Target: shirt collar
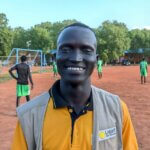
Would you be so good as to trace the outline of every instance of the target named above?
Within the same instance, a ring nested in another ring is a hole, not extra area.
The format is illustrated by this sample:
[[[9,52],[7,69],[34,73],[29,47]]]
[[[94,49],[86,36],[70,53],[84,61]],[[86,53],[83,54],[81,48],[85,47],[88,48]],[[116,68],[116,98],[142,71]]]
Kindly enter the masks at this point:
[[[60,80],[57,80],[53,85],[49,91],[50,97],[51,95],[54,105],[54,107],[55,109],[60,108],[69,107],[69,105],[67,101],[65,100],[61,94],[60,89]],[[85,106],[87,110],[92,111],[93,109],[93,100],[92,91],[90,95],[90,96]]]

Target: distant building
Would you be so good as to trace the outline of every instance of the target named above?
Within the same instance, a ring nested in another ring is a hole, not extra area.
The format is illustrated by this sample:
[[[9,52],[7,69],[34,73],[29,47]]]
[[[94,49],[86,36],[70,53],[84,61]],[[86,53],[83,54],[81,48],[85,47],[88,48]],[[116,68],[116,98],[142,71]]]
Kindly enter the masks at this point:
[[[143,57],[145,57],[149,64],[150,62],[150,48],[141,49],[143,48],[135,50],[126,50],[124,54],[124,59],[126,59],[130,61],[131,63],[136,64],[140,62]]]

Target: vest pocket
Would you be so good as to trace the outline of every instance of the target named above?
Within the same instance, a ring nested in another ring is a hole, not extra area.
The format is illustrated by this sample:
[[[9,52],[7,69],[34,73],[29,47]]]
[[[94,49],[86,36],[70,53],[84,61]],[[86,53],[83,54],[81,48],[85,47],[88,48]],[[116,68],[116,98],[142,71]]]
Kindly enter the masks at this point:
[[[117,150],[117,138],[115,137],[101,141],[99,141],[99,149],[103,148],[103,150]]]
[[[99,147],[101,150],[102,146],[104,150],[116,150],[117,144],[117,132],[116,134],[117,130],[116,132],[116,127],[111,127],[113,128],[109,128],[104,130],[100,130],[98,134],[99,142]]]

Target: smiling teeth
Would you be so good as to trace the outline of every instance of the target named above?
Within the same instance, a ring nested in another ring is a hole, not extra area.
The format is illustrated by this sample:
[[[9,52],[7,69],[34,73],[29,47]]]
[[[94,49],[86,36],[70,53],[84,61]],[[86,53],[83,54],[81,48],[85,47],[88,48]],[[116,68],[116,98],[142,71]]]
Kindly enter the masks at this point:
[[[68,67],[67,70],[70,70],[81,71],[84,69],[80,67]]]

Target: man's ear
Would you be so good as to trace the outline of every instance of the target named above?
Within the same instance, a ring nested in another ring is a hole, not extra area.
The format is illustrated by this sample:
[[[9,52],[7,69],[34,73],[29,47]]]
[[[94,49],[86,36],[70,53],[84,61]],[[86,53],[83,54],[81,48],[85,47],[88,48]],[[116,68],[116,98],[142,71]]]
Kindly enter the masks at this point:
[[[98,61],[99,54],[96,54],[96,58]]]
[[[97,65],[96,66],[97,62],[97,53],[96,55],[95,58],[96,56],[95,60],[94,69]]]

